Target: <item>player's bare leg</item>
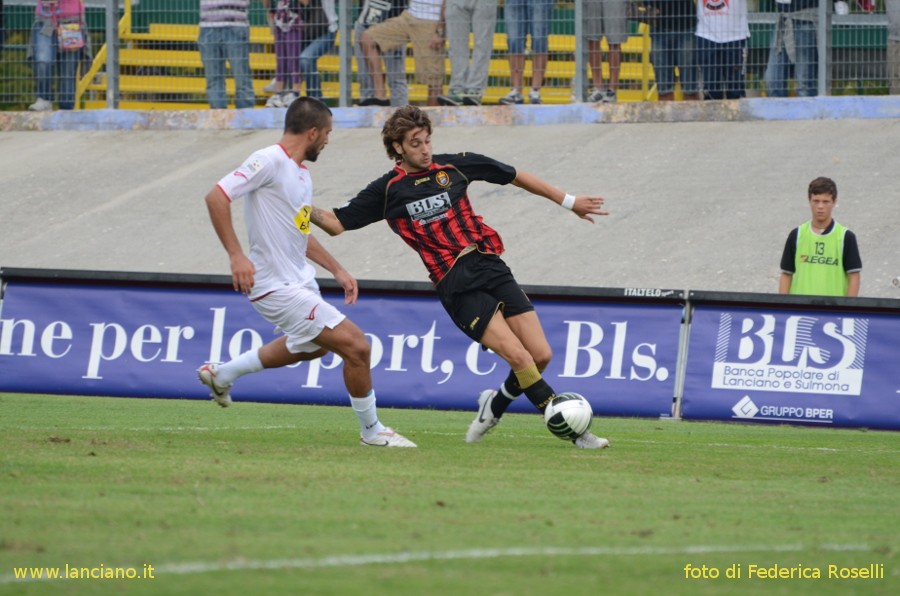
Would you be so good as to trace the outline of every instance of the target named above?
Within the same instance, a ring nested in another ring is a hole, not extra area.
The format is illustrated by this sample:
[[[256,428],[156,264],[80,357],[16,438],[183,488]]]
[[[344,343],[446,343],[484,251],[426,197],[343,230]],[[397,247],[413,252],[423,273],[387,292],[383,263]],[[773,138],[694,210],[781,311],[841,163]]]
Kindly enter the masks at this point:
[[[332,329],[327,328],[314,340],[316,344],[339,355],[343,360],[343,377],[349,395],[352,408],[360,423],[360,440],[362,444],[372,446],[401,447],[416,447],[416,445],[392,429],[384,426],[380,421],[377,414],[375,393],[372,387],[370,364],[371,360],[371,349],[369,343],[360,328],[347,318]]]
[[[514,372],[517,387],[524,385],[524,391],[532,403],[541,411],[554,394],[552,390],[542,378],[534,357],[515,332],[529,330],[528,339],[529,344],[541,360],[542,367],[546,366],[551,356],[551,351],[545,339],[536,315],[532,312],[505,319],[500,311],[497,310],[486,328],[481,340],[482,345],[493,351],[506,361]],[[500,418],[511,400],[493,390],[486,390],[479,395],[478,413],[467,431],[466,441],[471,443],[480,442],[484,435],[500,422]],[[495,401],[503,403],[499,408],[494,405]],[[515,329],[509,324],[514,319]]]
[[[250,350],[224,364],[210,363],[202,365],[197,371],[199,380],[210,388],[210,396],[220,407],[228,407],[233,403],[230,393],[230,389],[235,380],[244,375],[259,371],[265,368],[275,368],[319,358],[328,352],[324,348],[313,352],[291,353],[286,347],[286,338],[282,336],[270,342],[257,350]]]

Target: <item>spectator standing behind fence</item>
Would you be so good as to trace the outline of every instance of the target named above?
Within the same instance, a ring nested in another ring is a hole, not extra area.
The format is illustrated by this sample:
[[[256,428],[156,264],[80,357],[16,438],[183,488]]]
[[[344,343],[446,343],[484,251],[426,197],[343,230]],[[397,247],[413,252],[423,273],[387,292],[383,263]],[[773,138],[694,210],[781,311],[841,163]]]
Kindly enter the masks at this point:
[[[808,188],[808,200],[811,213],[811,219],[789,233],[781,260],[782,273],[779,284],[779,294],[789,294],[836,296],[858,296],[862,263],[855,234],[832,219],[832,212],[836,205],[838,194],[835,181],[824,177],[813,179]]]
[[[697,60],[702,73],[704,95],[705,99],[735,99],[744,97],[746,93],[746,64],[747,40],[750,36],[748,17],[747,0],[697,0]]]
[[[306,85],[305,95],[319,99],[323,97],[321,86],[321,76],[318,70],[317,59],[335,48],[335,40],[338,28],[338,19],[335,7],[335,0],[299,0],[305,7],[302,14],[304,22],[303,41],[304,48],[300,55],[300,66]]]
[[[361,36],[361,42],[372,78],[375,98],[382,100],[387,100],[382,65],[382,53],[412,44],[417,80],[428,85],[428,94],[427,105],[432,106],[438,105],[437,97],[441,93],[445,74],[444,53],[444,0],[411,0],[408,8],[396,17],[388,19],[367,29]]]
[[[888,67],[889,89],[889,94],[900,94],[900,0],[885,0],[885,8],[888,21],[887,62]]]
[[[505,0],[504,17],[507,31],[508,47],[508,55],[512,90],[498,101],[503,105],[524,104],[523,94],[526,39],[529,33],[531,38],[532,78],[528,101],[533,104],[541,104],[540,91],[542,87],[547,65],[549,46],[549,30],[553,7],[553,0]]]
[[[438,101],[443,105],[480,105],[482,97],[487,86],[490,62],[492,54],[497,12],[497,0],[445,0],[445,15],[451,73],[448,94],[439,96]],[[469,36],[471,31],[473,39],[473,46],[470,56],[469,45]]]
[[[627,5],[626,0],[584,0],[584,35],[587,42],[588,56],[594,87],[588,97],[588,101],[595,102],[615,103],[617,99],[621,59],[621,46],[627,39],[628,34],[626,17]],[[608,87],[604,89],[602,71],[602,57],[601,40],[605,36],[608,44],[609,82]]]
[[[354,49],[356,58],[358,78],[360,86],[360,106],[403,106],[408,104],[408,87],[405,68],[406,48],[401,46],[383,54],[388,86],[390,90],[390,100],[376,98],[372,78],[361,42],[362,33],[370,27],[401,14],[406,4],[405,0],[365,0],[355,25],[354,35],[355,41]]]
[[[651,59],[653,64],[659,101],[670,101],[675,99],[675,70],[678,69],[678,79],[685,100],[699,100],[698,71],[695,54],[696,7],[693,0],[645,0],[644,5],[646,15],[643,19],[650,25],[651,45]]]
[[[287,107],[300,95],[301,83],[299,56],[300,58],[303,29],[303,24],[300,11],[300,0],[263,0],[263,4],[267,11],[267,20],[273,36],[276,61],[276,71],[274,93],[266,102],[266,107]]]
[[[198,45],[205,74],[208,101],[212,109],[223,109],[228,107],[228,99],[226,91],[226,59],[230,66],[236,89],[235,104],[237,108],[249,108],[255,106],[255,98],[249,62],[249,0],[200,0],[200,13]]]
[[[817,68],[818,60],[816,38],[817,34],[816,29],[818,0],[776,0],[777,19],[764,78],[767,97],[786,97],[788,93],[788,83],[792,65],[796,84],[796,92],[799,97],[817,96]]]
[[[29,58],[33,60],[37,89],[36,101],[29,106],[30,111],[48,111],[53,109],[54,96],[58,94],[58,107],[62,110],[74,110],[77,69],[87,40],[87,32],[84,7],[82,0],[38,0],[35,9],[35,18],[31,32],[31,42],[29,46]],[[55,95],[54,91],[54,78],[57,82]]]

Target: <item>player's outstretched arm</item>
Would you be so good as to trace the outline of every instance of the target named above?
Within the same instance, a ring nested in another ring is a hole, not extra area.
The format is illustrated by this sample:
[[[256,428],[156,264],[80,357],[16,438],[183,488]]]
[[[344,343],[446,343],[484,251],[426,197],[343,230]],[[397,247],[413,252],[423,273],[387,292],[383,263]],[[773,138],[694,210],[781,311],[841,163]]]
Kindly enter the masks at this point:
[[[233,225],[230,200],[217,185],[207,195],[205,199],[213,227],[222,244],[229,256],[234,289],[245,294],[249,294],[254,286],[255,266],[244,253]]]
[[[312,234],[308,237],[307,252],[307,258],[325,269],[331,273],[344,290],[345,294],[345,304],[353,304],[357,301],[358,293],[358,285],[356,279],[347,272],[344,268]]]
[[[571,210],[579,217],[593,223],[594,219],[590,215],[608,215],[608,211],[603,210],[602,206],[604,202],[604,198],[584,195],[573,196],[566,193],[540,178],[528,172],[517,170],[517,174],[512,183],[517,186],[533,194],[547,198],[566,208]]]
[[[333,211],[321,209],[313,206],[310,213],[310,221],[327,233],[332,236],[338,235],[345,231],[344,227],[335,215]]]

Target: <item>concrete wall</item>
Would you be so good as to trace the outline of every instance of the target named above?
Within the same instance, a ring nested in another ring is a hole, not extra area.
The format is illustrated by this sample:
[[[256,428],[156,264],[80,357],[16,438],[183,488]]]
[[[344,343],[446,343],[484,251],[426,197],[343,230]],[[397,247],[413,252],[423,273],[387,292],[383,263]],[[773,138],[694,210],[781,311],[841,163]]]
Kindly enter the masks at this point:
[[[900,204],[897,188],[900,147],[900,97],[849,97],[666,104],[535,106],[433,109],[435,152],[476,151],[537,174],[570,193],[603,195],[611,214],[592,226],[549,202],[515,188],[476,183],[470,189],[475,208],[505,239],[508,260],[521,283],[565,286],[642,287],[763,292],[776,292],[781,251],[789,230],[809,217],[805,188],[811,179],[822,174],[836,179],[840,194],[835,217],[858,234],[863,259],[862,296],[900,298],[891,280],[900,275]],[[284,110],[259,109],[246,111],[150,112],[105,111],[38,114],[0,113],[0,180],[0,266],[186,273],[229,274],[228,262],[209,224],[202,197],[253,150],[278,141]],[[317,162],[308,165],[314,176],[318,206],[338,206],[391,166],[380,142],[380,128],[389,109],[350,108],[336,110],[332,140]],[[336,238],[318,236],[358,279],[426,281],[425,271],[418,259],[383,223]]]

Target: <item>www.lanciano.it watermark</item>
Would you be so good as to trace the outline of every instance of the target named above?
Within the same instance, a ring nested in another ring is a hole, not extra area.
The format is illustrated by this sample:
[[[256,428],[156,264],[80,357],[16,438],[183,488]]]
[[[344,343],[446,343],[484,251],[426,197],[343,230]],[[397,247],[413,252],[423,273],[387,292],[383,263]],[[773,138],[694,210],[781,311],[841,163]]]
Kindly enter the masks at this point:
[[[13,567],[13,577],[18,580],[72,580],[141,579],[154,579],[154,566],[150,564],[145,564],[141,567],[125,567],[109,566],[102,564],[94,566],[75,566],[67,564],[60,567]]]

